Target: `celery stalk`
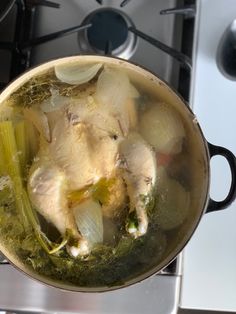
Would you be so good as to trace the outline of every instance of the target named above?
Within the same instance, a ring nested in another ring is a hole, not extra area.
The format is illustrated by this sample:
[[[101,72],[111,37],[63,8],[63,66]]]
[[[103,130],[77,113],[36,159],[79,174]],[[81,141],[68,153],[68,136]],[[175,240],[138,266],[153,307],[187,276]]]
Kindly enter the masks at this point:
[[[20,171],[19,158],[15,138],[13,125],[11,121],[4,121],[0,123],[0,133],[2,146],[3,150],[3,154],[5,158],[6,166],[7,170],[13,181],[16,177],[19,178],[20,176]]]
[[[0,175],[3,175],[5,171],[5,163],[4,159],[3,150],[2,144],[0,141]]]
[[[33,229],[33,230],[38,241],[42,247],[48,254],[52,254],[58,251],[65,246],[69,239],[69,233],[67,232],[64,237],[60,244],[55,244],[48,240],[46,236],[42,233],[36,212],[34,210],[31,205],[29,200],[28,195],[23,185],[21,174],[20,162],[17,149],[17,145],[14,130],[13,123],[10,121],[0,122],[0,143],[1,143],[6,167],[6,171],[12,180],[15,194],[16,207],[20,215],[25,230]],[[21,137],[19,142],[22,148],[26,147],[26,143],[22,143],[27,138],[22,134],[18,136]]]
[[[22,175],[25,175],[26,168],[28,161],[28,154],[29,156],[28,148],[29,148],[27,144],[26,133],[25,121],[20,121],[22,122],[17,123],[15,127],[15,137],[16,141],[17,149],[19,153],[19,159],[21,171]]]
[[[2,145],[3,153],[5,164],[6,170],[12,180],[15,194],[16,207],[19,212],[21,216],[23,225],[25,229],[28,229],[29,225],[27,218],[24,211],[24,204],[22,200],[23,186],[21,176],[20,166],[18,153],[17,148],[14,131],[13,123],[10,121],[4,121],[0,123],[0,141]]]

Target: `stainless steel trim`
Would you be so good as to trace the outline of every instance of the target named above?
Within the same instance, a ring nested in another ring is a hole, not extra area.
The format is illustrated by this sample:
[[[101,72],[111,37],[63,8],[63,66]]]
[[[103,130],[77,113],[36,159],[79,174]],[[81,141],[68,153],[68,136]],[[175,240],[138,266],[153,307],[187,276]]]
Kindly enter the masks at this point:
[[[27,277],[15,269],[10,265],[1,265],[0,270],[0,278],[4,285],[0,285],[0,308],[3,310],[7,309],[9,311],[40,312],[81,313],[86,314],[95,313],[132,314],[130,313],[140,314],[149,314],[155,313],[159,314],[172,313],[177,313],[179,302],[179,297],[181,276],[154,276],[140,283],[130,287],[111,292],[91,294],[85,293],[68,292],[46,286],[39,283]]]

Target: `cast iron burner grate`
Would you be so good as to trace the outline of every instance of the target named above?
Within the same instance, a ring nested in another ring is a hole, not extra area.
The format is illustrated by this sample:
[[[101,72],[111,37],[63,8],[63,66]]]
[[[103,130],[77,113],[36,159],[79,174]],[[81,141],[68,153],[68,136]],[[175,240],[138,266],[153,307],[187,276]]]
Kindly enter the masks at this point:
[[[88,15],[86,19],[79,25],[50,34],[37,38],[32,38],[33,30],[35,19],[35,5],[44,5],[59,8],[58,4],[50,1],[42,0],[15,0],[15,4],[17,9],[14,40],[11,42],[0,42],[0,49],[10,51],[12,55],[11,69],[10,70],[9,81],[30,67],[31,63],[31,51],[33,47],[72,33],[82,31],[79,35],[79,42],[83,51],[114,55],[125,59],[129,59],[135,51],[137,44],[137,37],[139,37],[165,52],[180,62],[180,64],[188,70],[191,70],[191,58],[185,54],[170,47],[137,29],[128,16],[122,11],[114,9],[103,9],[95,11]],[[189,17],[193,17],[195,10],[194,1],[190,0],[186,0],[187,5],[180,8],[174,8],[166,10],[162,10],[160,14],[183,14]],[[132,0],[125,0],[120,3],[120,7],[125,7]],[[6,83],[0,81],[0,88],[5,87]],[[103,0],[96,0],[99,4],[103,4]]]
[[[79,25],[50,34],[37,38],[32,38],[35,20],[35,7],[39,5],[45,6],[58,9],[60,8],[59,4],[51,1],[43,0],[15,0],[16,11],[16,15],[14,29],[14,37],[12,41],[0,41],[0,50],[5,50],[11,52],[11,66],[9,70],[9,82],[17,76],[23,72],[31,66],[31,56],[32,48],[36,46],[75,32],[78,32],[91,26],[91,24],[87,25]],[[4,88],[8,82],[0,82],[0,89]]]

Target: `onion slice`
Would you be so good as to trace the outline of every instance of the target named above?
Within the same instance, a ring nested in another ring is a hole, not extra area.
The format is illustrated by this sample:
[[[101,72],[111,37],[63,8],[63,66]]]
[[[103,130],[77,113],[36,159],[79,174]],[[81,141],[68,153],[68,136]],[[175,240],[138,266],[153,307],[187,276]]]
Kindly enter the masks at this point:
[[[103,64],[99,63],[97,64],[93,64],[81,65],[77,64],[65,65],[61,65],[55,66],[55,74],[58,79],[63,82],[66,83],[73,85],[78,85],[89,82],[90,80],[94,78],[97,73],[102,66],[102,65]]]
[[[140,96],[140,94],[136,87],[132,84],[130,82],[130,89],[129,93],[131,98],[139,98]]]
[[[129,118],[126,106],[127,101],[130,96],[130,82],[127,74],[123,71],[117,68],[106,67],[99,76],[97,83],[97,88],[95,96],[97,100],[109,114],[111,116],[116,117],[123,135],[127,135],[129,128]]]
[[[95,244],[104,242],[103,241],[103,228],[102,209],[100,205],[96,202],[91,199],[88,199],[74,207],[73,210],[74,215],[77,226],[81,234],[88,242],[91,248],[94,244]]]
[[[50,130],[47,117],[41,109],[41,108],[34,106],[36,107],[25,108],[24,111],[24,115],[27,120],[31,121],[36,128],[43,137],[44,137],[49,143],[51,139]]]
[[[175,228],[181,225],[185,220],[189,212],[190,200],[190,193],[186,190],[182,184],[173,178],[169,177],[164,167],[159,167],[157,170],[157,189],[159,194],[158,203],[158,220],[160,227],[164,230],[170,230]]]
[[[68,104],[69,101],[69,97],[67,97],[59,95],[59,91],[54,89],[51,89],[51,97],[50,97],[42,102],[40,106],[43,112],[47,113],[52,112],[58,110]]]
[[[130,84],[128,76],[125,72],[118,69],[106,67],[102,72],[99,77],[97,82],[97,86],[96,97],[98,101],[102,103],[109,108],[119,110],[123,107],[125,101],[128,97],[130,92]]]
[[[156,151],[165,154],[176,154],[181,152],[182,148],[183,139],[185,135],[184,127],[180,117],[178,113],[170,108],[167,104],[163,103],[158,103],[152,107],[142,114],[140,121],[140,132],[144,139],[155,148]]]

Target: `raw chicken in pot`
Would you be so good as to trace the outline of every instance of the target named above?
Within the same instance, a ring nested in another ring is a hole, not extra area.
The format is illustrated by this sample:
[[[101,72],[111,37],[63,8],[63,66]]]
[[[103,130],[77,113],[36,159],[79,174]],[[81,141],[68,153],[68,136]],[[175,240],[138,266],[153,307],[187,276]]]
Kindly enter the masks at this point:
[[[143,197],[152,195],[156,182],[156,162],[153,150],[136,131],[137,115],[134,99],[135,93],[126,73],[121,70],[105,67],[100,74],[96,86],[88,84],[82,95],[74,98],[64,97],[60,99],[60,105],[53,107],[51,99],[51,109],[49,104],[44,104],[37,108],[41,118],[41,129],[35,124],[40,132],[40,149],[31,168],[28,183],[28,190],[31,202],[42,216],[56,227],[62,236],[69,230],[73,237],[73,245],[67,244],[67,250],[71,256],[88,255],[94,244],[103,241],[102,217],[116,218],[120,211],[124,211],[127,198],[129,199],[130,207],[129,211],[136,213],[138,224],[135,226],[126,221],[126,230],[136,238],[146,233],[148,226],[148,219]],[[113,191],[112,196],[106,204],[102,204],[91,195],[91,187],[97,184],[102,180],[113,181]],[[90,217],[94,226],[93,235],[89,234],[89,230],[84,230],[83,221],[80,216],[85,210],[92,213]],[[72,196],[83,189],[84,195],[79,202]],[[63,69],[56,69],[56,73],[60,73],[63,79]],[[52,99],[56,91],[52,91]]]

